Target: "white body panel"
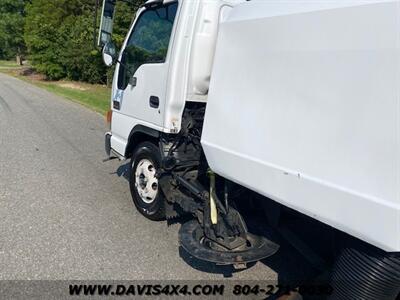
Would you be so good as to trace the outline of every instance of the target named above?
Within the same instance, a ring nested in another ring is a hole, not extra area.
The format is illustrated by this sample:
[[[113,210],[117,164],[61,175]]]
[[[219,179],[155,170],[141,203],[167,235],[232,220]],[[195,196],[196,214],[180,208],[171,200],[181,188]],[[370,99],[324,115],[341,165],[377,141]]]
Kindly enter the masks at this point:
[[[168,80],[168,87],[166,101],[166,107],[164,123],[164,131],[172,133],[179,132],[184,108],[187,101],[198,102],[206,102],[207,100],[209,83],[211,75],[214,56],[218,35],[219,23],[227,16],[227,12],[235,5],[246,0],[179,0],[179,6],[180,6],[175,35],[173,43],[171,46],[170,68]]]
[[[252,1],[235,6],[227,20],[220,25],[217,47],[208,100],[202,143],[210,166],[217,173],[294,209],[388,251],[400,251],[400,149],[399,145],[400,115],[399,88],[400,56],[399,45],[400,23],[400,6],[398,1],[309,1]]]

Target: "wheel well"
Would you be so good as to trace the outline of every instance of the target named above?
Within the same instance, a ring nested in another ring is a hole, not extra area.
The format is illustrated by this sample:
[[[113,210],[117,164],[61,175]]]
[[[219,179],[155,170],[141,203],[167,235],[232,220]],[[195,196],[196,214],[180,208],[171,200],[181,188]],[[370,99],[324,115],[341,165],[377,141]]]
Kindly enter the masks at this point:
[[[151,142],[157,146],[158,146],[159,138],[160,134],[161,133],[156,130],[141,125],[137,125],[139,126],[134,127],[129,137],[128,144],[126,148],[125,155],[127,158],[131,157],[136,146],[143,142],[147,141]]]

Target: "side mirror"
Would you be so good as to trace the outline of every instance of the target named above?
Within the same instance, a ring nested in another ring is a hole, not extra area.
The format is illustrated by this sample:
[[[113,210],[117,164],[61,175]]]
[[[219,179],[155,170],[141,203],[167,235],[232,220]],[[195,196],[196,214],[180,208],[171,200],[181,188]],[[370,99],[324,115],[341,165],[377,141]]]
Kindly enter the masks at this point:
[[[105,44],[105,45],[102,52],[103,60],[106,66],[108,67],[112,66],[114,62],[116,59],[116,48],[114,43],[113,42],[109,42]]]

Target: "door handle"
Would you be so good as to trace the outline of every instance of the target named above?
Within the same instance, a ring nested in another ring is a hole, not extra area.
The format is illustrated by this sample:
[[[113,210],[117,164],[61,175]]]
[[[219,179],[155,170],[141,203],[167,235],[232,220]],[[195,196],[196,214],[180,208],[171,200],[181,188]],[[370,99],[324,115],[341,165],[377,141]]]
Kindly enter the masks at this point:
[[[158,108],[159,106],[159,98],[155,96],[150,96],[150,100],[149,101],[150,107],[154,108]]]

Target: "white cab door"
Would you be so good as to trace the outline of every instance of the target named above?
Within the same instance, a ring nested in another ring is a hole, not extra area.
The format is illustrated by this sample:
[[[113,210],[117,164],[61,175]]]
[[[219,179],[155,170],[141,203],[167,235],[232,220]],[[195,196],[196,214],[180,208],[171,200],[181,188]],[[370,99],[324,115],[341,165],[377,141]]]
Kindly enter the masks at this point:
[[[163,127],[163,121],[169,64],[167,57],[174,21],[176,14],[178,5],[177,1],[172,3],[143,10],[137,18],[133,28],[125,44],[116,69],[116,74],[114,79],[113,98],[113,119],[120,119],[124,127],[119,130],[118,126],[114,127],[113,132],[126,142],[128,138],[127,134],[132,128],[126,129],[131,125],[137,123],[147,124],[151,127]],[[114,125],[118,125],[113,121]]]

